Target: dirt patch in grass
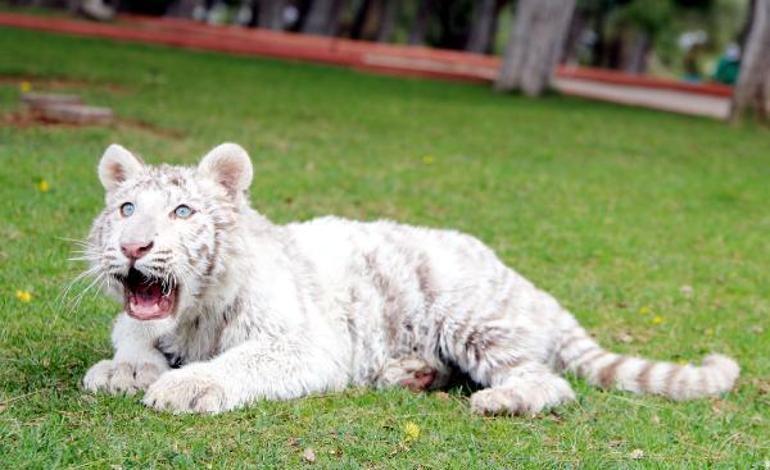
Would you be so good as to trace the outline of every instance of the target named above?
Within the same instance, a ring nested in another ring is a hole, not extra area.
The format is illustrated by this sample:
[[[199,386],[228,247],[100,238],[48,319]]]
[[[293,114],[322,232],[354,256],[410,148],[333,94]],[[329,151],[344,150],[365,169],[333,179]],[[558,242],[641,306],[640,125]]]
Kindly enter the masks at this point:
[[[50,120],[40,113],[36,113],[26,109],[22,109],[0,116],[0,126],[11,127],[19,129],[28,129],[34,127],[46,127],[68,129],[73,129],[87,127],[107,127],[119,129],[126,129],[137,130],[151,134],[158,137],[177,140],[182,138],[186,135],[183,131],[175,129],[165,128],[142,120],[126,118],[115,117],[112,123],[104,125],[96,124],[79,124]]]
[[[127,94],[131,92],[130,88],[124,85],[110,82],[102,82],[63,77],[41,77],[33,75],[4,75],[0,74],[0,85],[16,85],[20,86],[26,82],[35,90],[42,89],[51,91],[78,88],[94,88],[107,91],[118,94]]]
[[[186,134],[183,131],[176,129],[162,127],[148,122],[136,119],[121,118],[117,118],[116,123],[112,126],[120,128],[128,128],[143,131],[160,137],[177,140],[184,138]]]
[[[84,124],[58,121],[50,119],[46,116],[27,107],[23,107],[0,116],[0,126],[14,127],[20,129],[43,126],[49,127],[68,128],[92,127],[99,126],[117,128],[125,128],[139,130],[160,137],[172,139],[180,139],[184,137],[184,132],[176,129],[165,128],[142,120],[117,117],[109,124]],[[69,90],[87,88],[95,88],[117,94],[126,94],[132,92],[129,87],[119,84],[107,82],[99,82],[82,79],[62,77],[41,77],[33,75],[0,75],[0,85],[16,85],[21,88],[28,87],[32,90],[46,92],[54,92],[58,90]]]

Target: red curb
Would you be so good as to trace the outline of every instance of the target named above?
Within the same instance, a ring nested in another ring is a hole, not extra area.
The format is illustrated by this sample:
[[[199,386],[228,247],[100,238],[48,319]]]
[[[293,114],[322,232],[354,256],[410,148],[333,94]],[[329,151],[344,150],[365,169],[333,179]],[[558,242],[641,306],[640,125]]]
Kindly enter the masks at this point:
[[[261,56],[343,66],[360,70],[389,75],[422,77],[476,83],[489,83],[494,81],[501,62],[498,57],[455,51],[432,49],[425,47],[374,43],[370,42],[228,26],[213,26],[182,19],[121,15],[117,22],[108,24],[65,18],[44,17],[21,14],[0,12],[0,26],[5,26],[88,37],[98,37],[120,41],[153,44],[250,56]],[[632,75],[608,70],[562,66],[555,71],[558,77],[602,82],[618,85],[671,90],[710,96],[727,97],[732,96],[732,87],[713,84],[693,84],[645,76]]]

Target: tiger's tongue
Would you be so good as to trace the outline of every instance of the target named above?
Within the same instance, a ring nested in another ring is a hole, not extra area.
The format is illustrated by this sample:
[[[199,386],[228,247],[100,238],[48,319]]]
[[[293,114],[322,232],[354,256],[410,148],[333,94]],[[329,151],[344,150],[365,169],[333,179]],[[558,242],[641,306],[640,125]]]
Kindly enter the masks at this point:
[[[141,319],[151,319],[163,317],[169,312],[171,305],[171,299],[166,296],[163,296],[160,284],[154,283],[149,285],[143,284],[135,288],[129,295],[129,307],[134,317]]]

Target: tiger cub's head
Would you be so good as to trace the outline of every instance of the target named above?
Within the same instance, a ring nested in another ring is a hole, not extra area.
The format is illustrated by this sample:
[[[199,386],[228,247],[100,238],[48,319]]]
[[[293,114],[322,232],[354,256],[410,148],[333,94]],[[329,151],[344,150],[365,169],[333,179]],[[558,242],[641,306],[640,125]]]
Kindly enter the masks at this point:
[[[152,320],[170,317],[198,303],[223,272],[233,229],[240,215],[249,210],[247,191],[253,176],[252,164],[246,151],[236,144],[226,143],[211,150],[195,168],[165,165],[150,166],[121,146],[114,144],[107,148],[98,166],[98,176],[106,191],[105,208],[93,223],[88,239],[87,251],[93,272],[103,280],[108,293],[123,301],[127,315],[140,320]]]

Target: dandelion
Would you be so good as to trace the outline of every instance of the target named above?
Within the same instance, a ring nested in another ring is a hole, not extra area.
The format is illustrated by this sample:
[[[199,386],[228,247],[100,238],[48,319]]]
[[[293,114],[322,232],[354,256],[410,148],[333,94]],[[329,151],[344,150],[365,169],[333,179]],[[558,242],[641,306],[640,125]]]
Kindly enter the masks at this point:
[[[650,307],[648,306],[642,306],[639,310],[639,314],[644,315],[646,315],[650,313],[651,311]]]
[[[435,159],[435,157],[434,156],[429,154],[430,155],[427,155],[423,156],[422,160],[425,165],[430,165],[434,163]]]
[[[32,294],[28,291],[24,290],[17,290],[15,294],[16,294],[16,298],[21,302],[25,303],[30,302],[32,298]]]
[[[404,426],[404,434],[407,441],[411,441],[415,440],[420,437],[421,429],[417,424],[413,422],[407,422]]]
[[[652,323],[655,325],[659,325],[663,323],[664,321],[663,317],[659,316],[660,315],[655,315],[652,319]]]
[[[44,179],[41,179],[37,184],[36,186],[39,191],[44,193],[49,191],[50,190],[50,186],[48,182]]]
[[[32,90],[32,86],[30,82],[28,81],[22,81],[19,86],[21,92],[23,93],[27,93],[31,91]]]

